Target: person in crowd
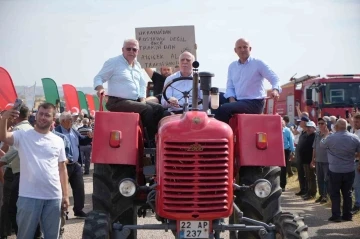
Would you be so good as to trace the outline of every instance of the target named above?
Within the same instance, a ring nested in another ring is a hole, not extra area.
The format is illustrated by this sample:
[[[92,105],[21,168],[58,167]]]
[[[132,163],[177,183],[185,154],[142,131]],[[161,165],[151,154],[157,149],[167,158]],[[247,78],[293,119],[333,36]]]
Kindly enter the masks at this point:
[[[147,130],[149,136],[150,144],[154,144],[155,136],[157,129],[158,123],[163,116],[164,109],[161,105],[151,102],[146,102],[146,82],[140,64],[135,60],[139,52],[139,44],[137,40],[134,39],[124,40],[122,51],[123,54],[110,59],[105,62],[103,67],[94,79],[94,87],[99,97],[105,93],[103,86],[103,83],[108,82],[108,100],[105,107],[110,111],[117,112],[132,112],[139,113],[143,125]]]
[[[322,118],[318,118],[318,123],[319,131],[316,133],[313,145],[313,157],[311,166],[316,168],[316,174],[318,185],[319,194],[320,194],[319,198],[315,200],[316,203],[320,203],[322,204],[327,202],[328,196],[328,174],[329,166],[326,148],[320,147],[321,141],[325,138],[330,134],[332,134],[327,127],[326,121]]]
[[[316,124],[312,121],[310,121],[306,123],[306,137],[303,143],[300,145],[299,150],[300,157],[301,163],[304,169],[305,177],[307,185],[307,191],[303,197],[304,200],[310,200],[314,198],[315,198],[317,192],[316,179],[315,172],[315,168],[310,165],[312,161],[313,155],[313,145],[315,137],[316,128]]]
[[[298,143],[296,144],[295,155],[296,165],[298,173],[298,177],[300,189],[301,190],[294,195],[300,196],[304,196],[308,191],[308,186],[305,175],[304,168],[302,162],[300,151],[302,147],[306,142],[307,136],[306,130],[302,130],[306,128],[306,123],[310,121],[308,117],[304,116],[299,120],[301,120],[298,128],[301,128],[301,132],[298,139]]]
[[[360,210],[360,172],[359,155],[358,153],[355,157],[355,175],[353,187],[354,188],[355,200],[354,205],[352,209],[352,214],[357,214]],[[353,117],[350,117],[349,121],[351,126],[350,132],[360,138],[360,113],[355,113]]]
[[[145,68],[145,70],[148,75],[152,81],[154,86],[153,87],[153,96],[151,96],[146,99],[147,101],[150,100],[156,103],[160,103],[161,102],[162,94],[163,89],[166,78],[172,74],[172,69],[171,67],[163,66],[161,67],[160,68],[160,73],[157,72],[152,70],[151,68]]]
[[[19,194],[20,172],[20,160],[18,152],[14,147],[10,147],[9,151],[0,159],[0,167],[7,165],[11,169],[13,174],[11,187],[9,192],[10,198],[9,196],[8,213],[8,217],[4,216],[4,219],[9,221],[17,236],[18,228],[16,220],[17,208],[16,203],[18,199]],[[24,105],[22,105],[19,112],[19,117],[14,119],[14,126],[13,131],[18,130],[22,130],[26,131],[34,128],[33,127],[28,120],[29,118],[29,109]],[[34,238],[41,238],[40,224],[38,226],[35,233]]]
[[[291,130],[294,129],[296,125],[295,124],[290,122],[289,116],[285,115],[283,118],[283,119],[285,122],[286,127],[290,130],[293,144],[294,144],[294,140],[295,138]],[[295,153],[296,152],[292,151],[291,152],[288,159],[289,162],[286,165],[286,169],[288,177],[292,177],[294,174],[294,173],[291,166],[290,159],[292,157],[294,157]]]
[[[92,145],[90,141],[89,144],[85,145],[80,145],[80,153],[82,160],[80,161],[84,162],[84,175],[89,175],[90,167],[90,163],[91,159],[90,158],[91,155]],[[86,137],[88,134],[93,132],[93,131],[90,125],[90,121],[88,118],[84,118],[82,122],[83,122],[83,126],[78,129],[78,131],[81,135]]]
[[[50,131],[50,127],[55,117],[55,106],[49,103],[44,103],[39,106],[37,111],[35,128],[26,131],[22,130],[18,130],[13,132],[8,132],[6,126],[8,118],[19,118],[19,112],[13,109],[6,111],[2,116],[0,120],[0,140],[6,142],[8,145],[17,147],[20,159],[20,169],[26,169],[20,173],[19,197],[17,203],[17,211],[18,239],[31,238],[34,236],[37,225],[41,222],[41,228],[45,238],[57,238],[60,230],[60,216],[62,208],[66,210],[69,204],[68,189],[67,172],[65,164],[66,159],[64,143],[61,139]]]
[[[282,120],[283,131],[284,147],[284,151],[286,166],[281,168],[280,186],[281,186],[283,193],[285,190],[285,189],[287,182],[287,177],[286,179],[287,172],[287,168],[290,163],[289,161],[290,157],[290,155],[294,153],[295,151],[293,139],[293,136],[289,128],[285,126],[287,125],[286,124],[285,120]]]
[[[166,89],[166,95],[168,98],[168,102],[163,98],[161,99],[161,103],[165,109],[168,109],[168,112],[175,114],[183,113],[182,105],[186,102],[184,100],[184,96],[182,92],[186,91],[190,91],[193,87],[193,82],[189,80],[181,80],[183,81],[178,81],[174,83]],[[193,69],[192,64],[195,60],[195,57],[189,52],[183,52],[179,57],[180,70],[166,78],[164,85],[166,85],[172,80],[176,78],[183,77],[193,77]],[[198,96],[199,101],[202,97],[200,89],[199,88]],[[191,92],[188,101],[190,105],[192,101]],[[199,108],[203,108],[200,105]],[[169,115],[168,113],[164,115]]]
[[[352,205],[352,188],[355,176],[354,167],[354,154],[360,152],[360,139],[355,135],[350,133],[346,130],[347,126],[347,123],[345,119],[339,119],[335,124],[335,132],[325,138],[321,142],[321,147],[326,147],[329,164],[329,182],[331,186],[330,195],[332,207],[331,205],[332,216],[329,219],[329,221],[336,222],[341,222],[341,220],[350,221],[352,220],[352,215],[351,211]],[[341,204],[340,191],[343,198],[342,216],[341,213],[340,204]]]
[[[258,59],[251,57],[250,53],[252,49],[249,41],[242,38],[236,41],[234,50],[240,59],[231,63],[228,69],[228,76],[225,97],[229,99],[229,103],[224,104],[219,107],[217,114],[215,118],[226,123],[228,123],[232,115],[240,113],[257,114],[261,114],[264,108],[266,95],[266,91],[264,85],[266,78],[272,85],[272,91],[271,95],[277,100],[281,91],[279,79],[277,75],[271,70],[269,66],[262,61]]]
[[[56,127],[55,131],[65,135],[65,136],[70,143],[70,150],[72,153],[72,160],[65,165],[67,166],[68,178],[70,184],[73,192],[74,202],[74,208],[73,206],[74,215],[77,217],[85,218],[86,214],[83,210],[85,201],[85,197],[83,176],[82,169],[79,163],[80,154],[79,149],[79,145],[89,145],[92,141],[92,133],[87,136],[83,136],[77,131],[73,129],[72,125],[73,123],[71,115],[69,112],[63,112],[60,116],[60,126]]]

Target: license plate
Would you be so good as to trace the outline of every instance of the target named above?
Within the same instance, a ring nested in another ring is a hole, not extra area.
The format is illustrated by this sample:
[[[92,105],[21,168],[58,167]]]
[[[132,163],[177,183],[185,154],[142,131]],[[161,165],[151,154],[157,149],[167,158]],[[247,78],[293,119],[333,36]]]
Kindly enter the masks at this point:
[[[180,238],[209,238],[209,221],[180,221]]]

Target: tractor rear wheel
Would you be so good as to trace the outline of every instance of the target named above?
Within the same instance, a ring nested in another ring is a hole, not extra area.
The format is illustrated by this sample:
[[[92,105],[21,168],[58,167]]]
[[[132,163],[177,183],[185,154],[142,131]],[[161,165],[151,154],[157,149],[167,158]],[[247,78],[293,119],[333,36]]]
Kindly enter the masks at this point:
[[[92,198],[94,211],[102,212],[109,215],[110,219],[110,232],[113,223],[119,222],[120,224],[127,225],[137,225],[137,215],[136,206],[134,205],[133,198],[123,197],[119,191],[119,184],[122,179],[127,178],[131,178],[136,179],[136,173],[135,166],[127,165],[118,165],[98,164],[94,164],[93,185],[93,193]],[[132,231],[128,239],[136,239],[137,235],[136,231]],[[92,237],[92,239],[99,239],[104,237]]]

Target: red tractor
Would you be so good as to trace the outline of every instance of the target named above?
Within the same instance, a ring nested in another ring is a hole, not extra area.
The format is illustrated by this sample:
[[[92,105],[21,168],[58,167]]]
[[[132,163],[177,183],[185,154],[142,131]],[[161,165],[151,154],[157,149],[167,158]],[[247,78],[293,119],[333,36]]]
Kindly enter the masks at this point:
[[[171,230],[175,238],[210,238],[219,239],[222,232],[230,230],[230,238],[308,238],[307,227],[301,217],[281,211],[280,198],[282,191],[279,185],[280,166],[285,166],[283,145],[281,117],[277,115],[259,115],[241,114],[233,116],[229,125],[215,119],[208,111],[210,91],[217,92],[210,86],[213,75],[207,72],[197,72],[198,65],[195,61],[193,77],[183,77],[172,80],[166,87],[170,87],[174,82],[182,80],[193,80],[192,110],[189,111],[188,95],[191,90],[184,92],[185,101],[183,114],[168,116],[160,121],[156,141],[156,148],[147,147],[145,130],[141,125],[139,113],[96,112],[92,156],[94,165],[93,186],[93,211],[86,217],[83,233],[83,239],[137,238],[137,230]],[[137,225],[137,217],[145,217],[148,210],[154,212],[160,224]],[[197,94],[199,79],[203,97],[203,111],[198,110]],[[229,218],[229,224],[225,223],[225,218]],[[168,98],[164,92],[163,97]]]

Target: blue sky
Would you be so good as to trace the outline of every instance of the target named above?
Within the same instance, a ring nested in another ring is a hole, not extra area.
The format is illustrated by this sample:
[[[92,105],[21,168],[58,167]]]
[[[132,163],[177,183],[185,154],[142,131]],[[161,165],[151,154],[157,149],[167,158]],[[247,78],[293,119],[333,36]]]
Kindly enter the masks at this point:
[[[154,0],[150,1],[144,0],[131,1],[127,0],[73,0],[0,0],[0,65],[10,72],[15,85],[31,85],[36,81],[39,86],[43,77],[52,77],[59,85],[68,83],[78,86],[92,86],[93,78],[101,68],[105,60],[121,53],[123,39],[135,37],[135,27],[145,27],[195,25],[196,40],[198,47],[197,54],[200,65],[200,71],[210,71],[216,74],[212,85],[224,88],[226,83],[228,65],[237,58],[233,50],[235,41],[242,36],[250,40],[253,48],[252,55],[265,61],[279,76],[282,83],[286,83],[295,72],[300,76],[307,74],[341,74],[360,73],[360,0],[348,0],[274,0],[270,1],[262,0],[243,1],[237,0],[209,0],[205,1],[193,0]]]

